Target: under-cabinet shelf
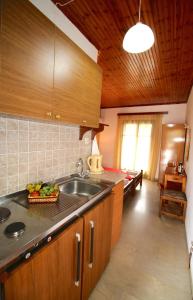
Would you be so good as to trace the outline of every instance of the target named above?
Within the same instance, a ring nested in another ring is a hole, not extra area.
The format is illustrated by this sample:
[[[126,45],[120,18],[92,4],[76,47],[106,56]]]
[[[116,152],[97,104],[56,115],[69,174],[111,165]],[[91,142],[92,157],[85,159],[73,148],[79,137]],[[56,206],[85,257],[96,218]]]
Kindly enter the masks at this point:
[[[96,134],[101,132],[103,131],[105,126],[109,126],[108,124],[100,123],[99,122],[99,127],[97,128],[88,127],[84,126],[80,126],[79,140],[82,140],[83,137],[86,132],[91,130],[92,131],[91,135],[91,139],[93,140]]]

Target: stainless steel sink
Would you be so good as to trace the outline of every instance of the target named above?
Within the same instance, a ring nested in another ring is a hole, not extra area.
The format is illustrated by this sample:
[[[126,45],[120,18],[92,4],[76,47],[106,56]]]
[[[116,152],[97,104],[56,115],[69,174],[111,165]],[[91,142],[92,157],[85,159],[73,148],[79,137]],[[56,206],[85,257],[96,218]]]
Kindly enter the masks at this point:
[[[61,193],[63,193],[71,195],[84,196],[88,197],[93,196],[100,192],[103,188],[100,186],[96,184],[91,183],[84,181],[76,179],[72,179],[72,180],[66,182],[59,185],[59,189]]]
[[[17,193],[13,196],[12,201],[24,207],[29,210],[30,214],[35,214],[42,217],[51,219],[52,218],[61,218],[57,216],[63,213],[63,218],[71,215],[75,210],[77,216],[83,206],[85,210],[85,204],[89,206],[89,202],[93,199],[98,200],[99,198],[104,196],[105,191],[110,191],[109,188],[112,184],[112,183],[98,181],[94,181],[91,179],[84,179],[77,177],[71,177],[69,178],[61,178],[61,180],[57,182],[60,190],[58,201],[54,203],[30,204],[27,199],[27,191],[24,193],[23,191]]]

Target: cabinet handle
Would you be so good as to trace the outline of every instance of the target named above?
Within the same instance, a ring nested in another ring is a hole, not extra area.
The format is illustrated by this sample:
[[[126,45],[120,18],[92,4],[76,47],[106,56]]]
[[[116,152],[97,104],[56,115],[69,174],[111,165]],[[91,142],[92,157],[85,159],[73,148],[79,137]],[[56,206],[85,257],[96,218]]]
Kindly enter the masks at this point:
[[[76,233],[76,269],[75,282],[75,286],[77,286],[77,288],[80,284],[80,276],[81,260],[81,237],[79,233]]]
[[[84,123],[87,123],[87,121],[85,120],[81,121]]]
[[[58,114],[56,115],[55,116],[56,119],[60,119],[61,117],[62,116]]]
[[[94,234],[95,226],[94,221],[91,221],[89,222],[90,226],[90,243],[89,258],[89,265],[88,263],[89,268],[92,268],[93,267],[94,253]]]
[[[52,117],[52,112],[46,112],[46,114],[48,117]]]

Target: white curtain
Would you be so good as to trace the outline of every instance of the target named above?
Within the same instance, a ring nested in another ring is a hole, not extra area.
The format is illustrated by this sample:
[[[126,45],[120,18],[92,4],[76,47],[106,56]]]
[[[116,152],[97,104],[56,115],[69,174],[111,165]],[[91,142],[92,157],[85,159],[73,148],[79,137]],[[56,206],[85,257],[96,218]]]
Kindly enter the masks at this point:
[[[153,114],[143,115],[121,115],[118,117],[117,138],[116,148],[117,148],[115,160],[115,167],[123,169],[141,170],[142,168],[145,177],[151,180],[155,180],[156,172],[159,159],[159,154],[161,142],[162,116],[161,114]]]
[[[152,124],[147,122],[138,123],[134,122],[130,122],[132,123],[128,123],[124,124],[123,131],[122,143],[121,156],[121,169],[123,169],[138,170],[143,169],[144,173],[146,173],[148,169],[150,154],[151,139],[152,129]]]

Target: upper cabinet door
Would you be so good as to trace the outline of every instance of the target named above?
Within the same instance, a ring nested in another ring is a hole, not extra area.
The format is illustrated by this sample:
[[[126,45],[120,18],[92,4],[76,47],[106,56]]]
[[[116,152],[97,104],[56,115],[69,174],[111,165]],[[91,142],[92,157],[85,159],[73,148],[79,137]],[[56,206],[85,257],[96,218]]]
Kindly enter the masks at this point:
[[[24,0],[3,0],[2,5],[1,42],[1,61],[0,84],[0,111],[6,113],[43,119],[48,119],[50,116],[52,105],[53,78],[54,64],[54,25],[28,1]]]
[[[54,80],[54,112],[55,116],[63,121],[93,127],[98,127],[101,96],[102,73],[100,67],[88,57],[85,53],[57,28],[56,27],[55,36],[55,57]]]

